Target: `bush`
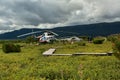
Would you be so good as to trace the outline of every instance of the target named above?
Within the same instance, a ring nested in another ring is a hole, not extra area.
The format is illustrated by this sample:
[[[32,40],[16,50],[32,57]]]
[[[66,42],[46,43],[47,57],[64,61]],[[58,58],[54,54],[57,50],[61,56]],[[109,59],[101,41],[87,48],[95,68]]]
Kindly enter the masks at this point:
[[[20,45],[15,45],[15,52],[21,52],[21,50]]]
[[[89,36],[80,36],[78,37],[84,40],[87,41],[89,40]]]
[[[101,37],[97,37],[99,38],[94,38],[93,43],[96,44],[102,44],[105,40],[105,38]]]
[[[25,40],[26,43],[30,43],[37,42],[37,39],[34,38],[34,36],[28,36]]]
[[[78,43],[78,46],[86,46],[86,43],[83,41],[82,41]]]
[[[115,56],[119,59],[120,59],[120,34],[115,34],[108,36],[108,40],[112,42],[113,44],[113,52]]]
[[[14,52],[21,52],[21,50],[19,45],[15,45],[11,43],[6,43],[2,45],[2,48],[3,52],[7,53]]]
[[[114,42],[113,51],[115,56],[119,59],[120,59],[120,40],[116,40],[118,41]]]
[[[114,34],[112,35],[111,35],[107,37],[108,41],[110,41],[114,43],[116,40],[120,38],[120,34]]]

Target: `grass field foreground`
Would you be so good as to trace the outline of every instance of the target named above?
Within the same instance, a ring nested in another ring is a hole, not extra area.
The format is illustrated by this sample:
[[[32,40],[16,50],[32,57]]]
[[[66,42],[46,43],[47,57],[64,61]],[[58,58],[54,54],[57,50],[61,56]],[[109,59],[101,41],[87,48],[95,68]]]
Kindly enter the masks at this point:
[[[42,52],[52,47],[57,47],[59,51],[63,50],[61,48],[65,47],[66,49],[66,52],[64,49],[63,53],[64,52],[72,53],[72,48],[67,49],[68,48],[64,46],[66,45],[56,44],[49,44],[37,46],[34,45],[22,44],[23,45],[21,53],[12,53],[6,54],[1,51],[3,50],[0,50],[0,80],[81,80],[116,80],[120,79],[120,74],[119,76],[120,70],[120,61],[113,56],[51,56],[45,57],[47,56],[42,56]],[[111,50],[110,44],[111,43],[107,42],[101,45],[103,45],[104,45],[104,48],[100,47],[102,46],[100,45],[96,45],[89,43],[87,43],[87,46],[75,47],[73,50],[76,51],[82,50],[84,49],[84,52],[92,50],[91,51],[97,50],[95,52],[100,49],[101,52]],[[91,46],[96,46],[95,49],[91,50]],[[69,46],[72,44],[68,44],[65,46]],[[81,47],[85,47],[83,48]],[[101,51],[102,50],[104,51]]]

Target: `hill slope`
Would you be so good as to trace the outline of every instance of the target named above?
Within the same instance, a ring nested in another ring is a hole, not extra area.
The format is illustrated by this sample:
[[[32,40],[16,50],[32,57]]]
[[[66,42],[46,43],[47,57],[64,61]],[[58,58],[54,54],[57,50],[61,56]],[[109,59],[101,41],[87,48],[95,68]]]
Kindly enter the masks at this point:
[[[115,22],[111,23],[100,23],[96,24],[82,25],[70,26],[60,27],[51,29],[47,29],[53,31],[60,35],[62,37],[68,36],[79,35],[95,36],[106,36],[111,34],[120,33],[120,22]],[[18,35],[19,35],[30,32],[33,30],[31,29],[23,28],[23,29],[12,31],[14,32],[3,33],[5,34],[0,34],[0,39],[16,39]],[[34,31],[44,31],[44,29],[39,29],[35,28]]]

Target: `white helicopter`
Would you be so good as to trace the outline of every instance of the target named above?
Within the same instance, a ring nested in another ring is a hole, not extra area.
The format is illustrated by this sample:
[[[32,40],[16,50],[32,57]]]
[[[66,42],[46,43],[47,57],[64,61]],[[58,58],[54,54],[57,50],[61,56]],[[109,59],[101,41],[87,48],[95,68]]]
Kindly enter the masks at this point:
[[[36,37],[35,35],[35,38],[39,39],[39,42],[42,43],[48,42],[49,43],[51,41],[57,39],[54,37],[59,35],[51,31],[44,31],[45,32],[41,35]],[[43,31],[39,31],[33,32],[33,29],[32,32],[24,34],[17,36],[18,38],[30,35],[43,32]]]
[[[37,37],[35,37],[39,39],[39,42],[49,42],[56,39],[56,38],[54,37],[59,35],[51,31],[45,31],[43,34]]]

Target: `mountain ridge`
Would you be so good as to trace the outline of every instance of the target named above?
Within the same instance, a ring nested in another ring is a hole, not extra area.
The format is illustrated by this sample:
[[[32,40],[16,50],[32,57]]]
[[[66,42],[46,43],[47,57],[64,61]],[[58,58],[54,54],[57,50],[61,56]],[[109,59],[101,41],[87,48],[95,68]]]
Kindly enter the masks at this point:
[[[107,35],[120,33],[120,22],[114,22],[110,23],[101,23],[91,24],[81,25],[69,26],[59,27],[51,29],[44,29],[32,28],[24,28],[10,32],[4,33],[5,34],[0,34],[0,39],[17,39],[17,36],[23,34],[27,33],[32,32],[32,29],[35,31],[40,31],[49,30],[54,32],[60,35],[60,37],[73,36],[107,36]]]

